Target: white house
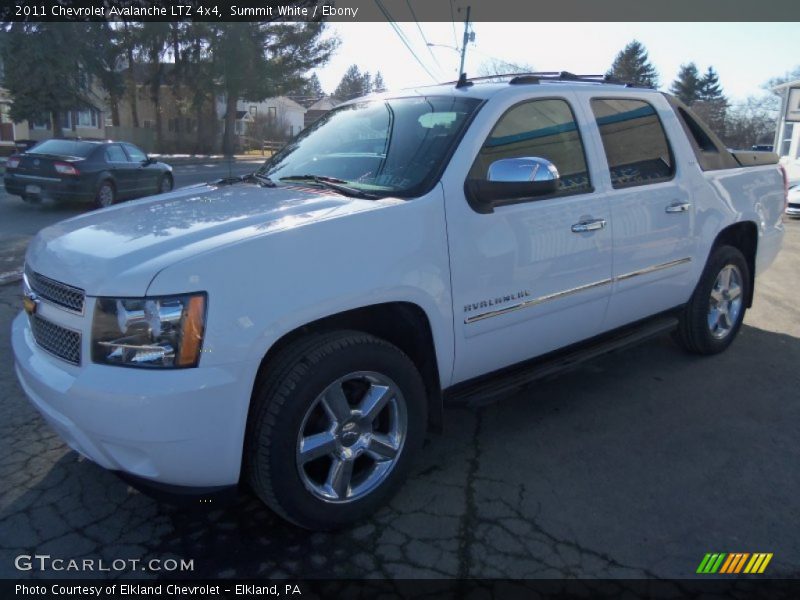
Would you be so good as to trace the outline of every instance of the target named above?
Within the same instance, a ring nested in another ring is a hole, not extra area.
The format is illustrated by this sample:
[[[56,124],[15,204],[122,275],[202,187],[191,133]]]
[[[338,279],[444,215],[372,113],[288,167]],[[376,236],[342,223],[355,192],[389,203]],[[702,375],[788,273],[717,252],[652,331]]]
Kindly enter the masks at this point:
[[[800,80],[794,80],[772,88],[781,93],[782,99],[781,109],[778,120],[774,147],[776,152],[781,158],[781,163],[785,165],[790,181],[800,181]]]
[[[242,136],[248,136],[256,123],[265,122],[274,130],[279,132],[283,137],[292,137],[301,131],[304,127],[304,116],[306,112],[306,108],[288,97],[280,96],[258,101],[237,100],[236,134]],[[217,98],[217,109],[220,120],[224,118],[225,104],[224,98]]]

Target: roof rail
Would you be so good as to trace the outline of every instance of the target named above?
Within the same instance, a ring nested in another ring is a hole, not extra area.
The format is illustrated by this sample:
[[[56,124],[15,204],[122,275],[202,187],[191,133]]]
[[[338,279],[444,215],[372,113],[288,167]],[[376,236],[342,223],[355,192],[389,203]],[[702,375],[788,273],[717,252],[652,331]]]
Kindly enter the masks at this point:
[[[647,87],[620,80],[606,74],[576,74],[566,71],[554,72],[531,72],[509,73],[468,78],[463,73],[458,81],[445,82],[445,85],[450,84],[460,88],[470,85],[474,82],[483,81],[508,80],[509,85],[532,84],[537,84],[543,81],[564,81],[621,85],[628,87]]]

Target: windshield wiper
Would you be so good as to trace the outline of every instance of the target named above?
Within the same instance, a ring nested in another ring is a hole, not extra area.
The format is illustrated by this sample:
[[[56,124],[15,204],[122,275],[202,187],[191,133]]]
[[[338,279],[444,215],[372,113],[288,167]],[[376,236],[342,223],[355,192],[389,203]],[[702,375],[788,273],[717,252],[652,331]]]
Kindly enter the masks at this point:
[[[289,181],[308,182],[315,183],[321,186],[338,192],[351,197],[366,199],[377,199],[379,196],[364,191],[347,185],[347,181],[338,178],[326,176],[314,175],[293,175],[280,178],[280,181]]]
[[[254,173],[247,174],[240,176],[235,176],[220,179],[215,182],[218,185],[230,185],[254,180],[261,185],[265,187],[276,187],[276,184],[268,177],[256,172]]]

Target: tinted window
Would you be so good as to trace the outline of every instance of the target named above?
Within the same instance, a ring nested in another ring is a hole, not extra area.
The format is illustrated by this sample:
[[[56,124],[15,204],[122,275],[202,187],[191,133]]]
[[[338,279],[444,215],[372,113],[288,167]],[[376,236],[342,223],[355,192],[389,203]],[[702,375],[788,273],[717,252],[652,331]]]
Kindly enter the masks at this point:
[[[574,193],[591,191],[583,144],[572,110],[566,101],[557,99],[529,101],[514,107],[502,116],[485,142],[470,172],[470,178],[485,179],[490,165],[499,159],[529,157],[538,157],[547,159],[555,165],[560,175],[559,193]]]
[[[670,179],[674,173],[674,164],[666,136],[655,109],[648,102],[626,99],[592,99],[591,104],[602,139],[609,167],[612,184],[614,188],[642,185]]]
[[[128,158],[120,146],[114,145],[106,148],[106,158],[109,162],[113,162],[120,163],[128,162]]]
[[[32,148],[28,152],[34,154],[47,154],[59,156],[86,157],[97,147],[97,144],[86,142],[61,139],[52,139],[41,142]]]
[[[125,144],[125,147],[132,162],[140,162],[146,160],[147,158],[146,154],[142,151],[136,147],[130,144]]]

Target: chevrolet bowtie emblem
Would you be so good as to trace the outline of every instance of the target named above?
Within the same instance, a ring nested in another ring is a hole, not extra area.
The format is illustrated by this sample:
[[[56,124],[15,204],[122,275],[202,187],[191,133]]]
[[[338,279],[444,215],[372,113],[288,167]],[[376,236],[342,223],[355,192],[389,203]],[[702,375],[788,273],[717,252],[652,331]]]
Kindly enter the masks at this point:
[[[37,309],[38,301],[35,295],[26,293],[23,297],[23,307],[26,313],[31,316],[35,313]]]

